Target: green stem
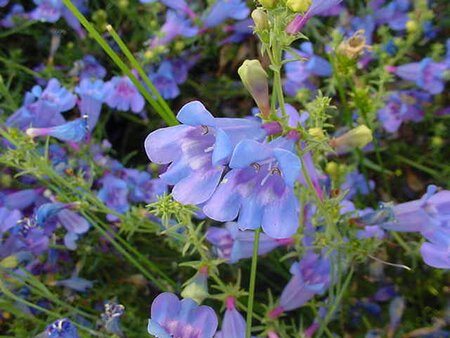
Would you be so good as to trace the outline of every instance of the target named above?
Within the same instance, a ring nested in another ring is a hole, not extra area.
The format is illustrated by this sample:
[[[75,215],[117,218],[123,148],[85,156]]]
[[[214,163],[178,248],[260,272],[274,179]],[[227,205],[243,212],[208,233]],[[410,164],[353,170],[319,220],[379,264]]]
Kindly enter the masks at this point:
[[[108,44],[105,40],[89,22],[86,18],[73,4],[71,0],[63,0],[63,2],[89,33],[103,49],[124,74],[126,74],[146,100],[163,119],[168,125],[176,125],[178,123],[173,113],[171,115],[162,107],[159,104],[146,89],[143,85],[126,65]]]
[[[251,266],[251,270],[249,290],[249,296],[247,308],[246,331],[246,338],[251,338],[252,320],[254,300],[255,289],[257,269],[258,254],[259,240],[261,228],[257,228],[255,232],[254,239],[253,253]]]

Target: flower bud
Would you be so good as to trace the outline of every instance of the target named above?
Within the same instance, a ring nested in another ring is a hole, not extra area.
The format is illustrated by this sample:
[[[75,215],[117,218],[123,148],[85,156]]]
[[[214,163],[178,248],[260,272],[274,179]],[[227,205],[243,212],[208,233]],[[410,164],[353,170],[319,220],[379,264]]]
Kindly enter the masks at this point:
[[[13,256],[9,256],[0,261],[0,266],[4,268],[8,268],[13,269],[11,268],[16,268],[18,264],[19,263],[17,257],[12,255]]]
[[[325,138],[325,136],[322,128],[310,128],[308,131],[308,132],[311,136],[317,140],[321,140]]]
[[[238,68],[238,73],[245,87],[249,92],[255,101],[263,117],[267,117],[270,113],[269,95],[268,82],[268,77],[259,60],[245,60],[243,64]]]
[[[267,9],[271,9],[275,7],[277,4],[278,0],[259,0],[259,2],[263,7]]]
[[[330,145],[338,151],[344,150],[348,148],[362,148],[372,141],[373,137],[372,136],[372,132],[366,125],[361,125],[330,141]]]
[[[256,31],[262,31],[268,28],[268,17],[265,11],[259,8],[256,8],[251,14],[251,16],[254,22]]]
[[[305,12],[311,7],[312,1],[313,0],[287,0],[286,4],[288,8],[294,12]]]
[[[207,281],[208,273],[207,267],[202,267],[195,276],[194,276],[181,293],[182,298],[190,298],[194,300],[199,304],[200,304],[209,296],[208,289]]]
[[[350,59],[355,59],[363,53],[365,49],[370,49],[370,46],[366,45],[365,32],[364,30],[359,30],[351,37],[341,42],[337,49],[337,53],[345,56]]]

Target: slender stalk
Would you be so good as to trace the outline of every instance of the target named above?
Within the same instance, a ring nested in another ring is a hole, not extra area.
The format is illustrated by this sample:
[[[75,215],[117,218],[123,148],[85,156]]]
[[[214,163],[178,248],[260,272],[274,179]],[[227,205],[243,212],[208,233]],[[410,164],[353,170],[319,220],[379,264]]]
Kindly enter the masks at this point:
[[[92,37],[103,49],[124,74],[128,76],[132,82],[147,101],[164,120],[170,126],[178,124],[177,120],[173,114],[169,114],[152,96],[143,85],[126,65],[108,44],[104,38],[103,38],[86,18],[73,4],[71,0],[63,0],[63,2],[72,13],[89,33]]]
[[[255,232],[254,241],[252,261],[251,266],[251,270],[249,290],[249,296],[247,308],[246,329],[246,338],[250,338],[251,336],[252,320],[254,300],[255,289],[257,269],[258,252],[260,232],[261,232],[261,228],[258,228]]]

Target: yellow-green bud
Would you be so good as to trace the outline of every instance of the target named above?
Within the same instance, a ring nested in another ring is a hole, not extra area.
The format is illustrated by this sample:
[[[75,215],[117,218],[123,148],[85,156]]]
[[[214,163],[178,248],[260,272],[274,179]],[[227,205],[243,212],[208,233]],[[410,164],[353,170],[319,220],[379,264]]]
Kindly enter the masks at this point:
[[[294,12],[301,12],[301,13],[305,12],[311,7],[312,1],[313,0],[287,0],[286,4],[288,8]]]
[[[186,286],[181,293],[182,298],[190,298],[194,300],[199,304],[200,304],[209,296],[207,283],[208,271],[206,267],[202,267],[199,271],[191,280]]]
[[[262,31],[268,28],[269,27],[268,22],[268,17],[266,12],[260,8],[256,8],[251,14],[251,16],[254,22],[256,31]]]
[[[322,128],[310,128],[308,131],[309,134],[314,138],[318,140],[321,140],[325,138],[325,136]]]
[[[275,7],[277,4],[278,0],[259,0],[259,2],[263,7],[267,9],[271,9]]]
[[[253,98],[257,105],[263,117],[267,117],[270,113],[269,95],[268,82],[268,77],[259,60],[245,60],[243,64],[238,68],[238,73],[245,87],[249,92]]]
[[[406,30],[411,33],[416,32],[419,27],[417,22],[412,20],[408,20],[410,21],[407,21],[406,26]]]
[[[372,141],[373,137],[372,132],[366,125],[361,125],[330,141],[330,145],[334,148],[339,151],[345,150],[349,148],[362,148]]]

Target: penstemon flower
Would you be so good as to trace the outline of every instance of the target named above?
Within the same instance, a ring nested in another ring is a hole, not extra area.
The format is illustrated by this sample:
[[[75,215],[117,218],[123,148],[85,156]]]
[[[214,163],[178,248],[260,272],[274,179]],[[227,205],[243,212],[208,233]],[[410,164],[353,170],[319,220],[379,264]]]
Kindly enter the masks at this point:
[[[213,309],[207,306],[199,306],[196,302],[191,299],[184,299],[180,301],[174,294],[166,292],[161,294],[154,299],[151,308],[151,317],[148,324],[148,332],[158,338],[166,338],[175,337],[192,338],[197,337],[208,338],[212,338],[217,330],[218,322],[217,317]]]

